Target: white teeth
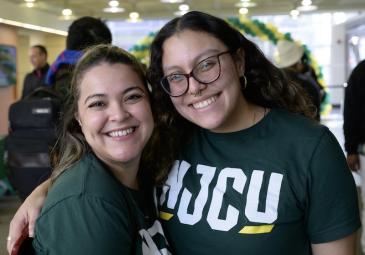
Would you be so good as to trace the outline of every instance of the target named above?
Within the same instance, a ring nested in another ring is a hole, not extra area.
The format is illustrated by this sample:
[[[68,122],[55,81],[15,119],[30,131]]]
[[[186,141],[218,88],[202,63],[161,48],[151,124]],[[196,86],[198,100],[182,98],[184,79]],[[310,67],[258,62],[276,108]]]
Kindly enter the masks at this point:
[[[116,131],[111,132],[108,134],[112,137],[120,137],[125,136],[133,132],[134,130],[134,128],[128,128],[128,129]]]
[[[193,104],[193,107],[196,109],[201,109],[205,107],[206,107],[211,104],[217,100],[217,96],[215,96],[210,98],[209,98],[206,100],[198,102]]]

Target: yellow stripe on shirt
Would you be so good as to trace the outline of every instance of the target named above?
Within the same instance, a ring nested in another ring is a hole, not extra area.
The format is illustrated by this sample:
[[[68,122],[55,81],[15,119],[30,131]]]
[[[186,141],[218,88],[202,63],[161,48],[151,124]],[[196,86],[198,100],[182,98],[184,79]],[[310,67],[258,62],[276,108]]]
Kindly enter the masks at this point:
[[[274,226],[275,225],[261,225],[259,226],[246,226],[242,228],[239,232],[239,233],[244,234],[258,234],[267,233],[271,232]]]

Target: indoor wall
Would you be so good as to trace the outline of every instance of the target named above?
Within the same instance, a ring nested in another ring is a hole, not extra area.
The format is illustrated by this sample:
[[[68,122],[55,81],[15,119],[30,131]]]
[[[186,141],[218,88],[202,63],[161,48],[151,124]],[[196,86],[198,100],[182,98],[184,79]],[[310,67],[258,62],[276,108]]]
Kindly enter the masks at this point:
[[[8,132],[8,114],[9,106],[18,99],[20,99],[23,87],[24,76],[33,69],[29,60],[29,46],[36,44],[41,44],[47,47],[48,53],[48,62],[51,64],[65,47],[65,37],[63,36],[29,30],[21,29],[6,25],[0,25],[0,44],[4,44],[14,46],[17,48],[17,84],[6,87],[0,87],[0,136],[6,135]]]
[[[16,85],[15,83],[14,85],[5,87],[0,87],[0,136],[6,134],[7,134],[8,124],[8,111],[10,104],[14,102],[15,101],[16,93],[15,91]],[[15,28],[5,25],[1,25],[0,23],[0,44],[4,44],[13,46],[17,47],[18,42],[17,31]]]

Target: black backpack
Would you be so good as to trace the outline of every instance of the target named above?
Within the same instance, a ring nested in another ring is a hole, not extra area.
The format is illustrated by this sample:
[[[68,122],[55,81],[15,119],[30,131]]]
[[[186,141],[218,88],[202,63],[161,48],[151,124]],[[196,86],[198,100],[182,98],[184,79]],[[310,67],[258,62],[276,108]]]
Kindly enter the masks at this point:
[[[59,123],[61,107],[61,96],[51,88],[41,86],[23,99],[12,104],[9,109],[9,133],[5,140],[5,162],[7,167],[9,180],[12,185],[18,192],[20,197],[24,199],[30,194],[33,189],[50,176],[52,168],[50,162],[50,152],[56,142],[57,134],[57,127]]]

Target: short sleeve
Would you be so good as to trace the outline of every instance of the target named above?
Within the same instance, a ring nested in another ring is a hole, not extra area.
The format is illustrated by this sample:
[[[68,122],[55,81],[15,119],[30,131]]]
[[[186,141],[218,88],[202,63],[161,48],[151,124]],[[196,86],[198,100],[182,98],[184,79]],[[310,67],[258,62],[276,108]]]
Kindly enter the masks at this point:
[[[92,197],[82,196],[75,196],[64,199],[41,214],[36,223],[35,236],[33,244],[37,254],[68,255],[75,255],[86,254],[90,255],[111,254],[131,254],[133,234],[131,230],[129,215],[127,210],[114,205],[101,199]]]
[[[307,210],[307,229],[311,243],[323,243],[341,239],[355,232],[361,226],[359,215],[357,192],[353,177],[348,167],[342,150],[336,139],[330,131],[326,128],[315,149],[310,164],[310,173],[308,177],[308,182],[309,204]]]

